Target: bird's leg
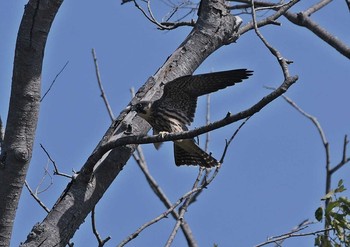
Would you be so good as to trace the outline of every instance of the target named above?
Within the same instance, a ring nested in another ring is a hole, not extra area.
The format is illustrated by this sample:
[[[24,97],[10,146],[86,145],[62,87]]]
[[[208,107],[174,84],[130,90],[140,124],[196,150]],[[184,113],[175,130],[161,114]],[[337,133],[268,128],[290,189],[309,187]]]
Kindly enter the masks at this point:
[[[166,131],[161,131],[157,133],[160,135],[161,135],[162,138],[166,137],[164,136],[170,133]]]

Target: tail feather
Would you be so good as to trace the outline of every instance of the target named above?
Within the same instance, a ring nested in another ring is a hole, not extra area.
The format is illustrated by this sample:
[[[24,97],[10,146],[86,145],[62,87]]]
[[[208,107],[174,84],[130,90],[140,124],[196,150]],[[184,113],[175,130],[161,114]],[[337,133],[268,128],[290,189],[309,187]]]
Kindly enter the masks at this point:
[[[175,162],[177,166],[184,165],[198,165],[202,167],[211,168],[220,165],[220,163],[214,158],[210,155],[208,154],[204,151],[192,140],[186,139],[188,140],[183,140],[174,142],[174,152]]]

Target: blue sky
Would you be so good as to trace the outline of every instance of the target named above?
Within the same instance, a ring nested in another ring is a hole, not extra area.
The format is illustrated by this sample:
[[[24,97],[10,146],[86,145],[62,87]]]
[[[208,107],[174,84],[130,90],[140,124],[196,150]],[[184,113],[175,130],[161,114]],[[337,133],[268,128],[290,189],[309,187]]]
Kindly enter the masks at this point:
[[[43,144],[62,171],[70,174],[73,169],[78,171],[111,124],[98,89],[91,53],[93,47],[96,51],[104,87],[116,116],[130,101],[130,87],[138,89],[165,61],[192,29],[184,28],[172,31],[158,31],[131,3],[121,6],[119,1],[65,1],[56,18],[46,46],[42,89],[44,93],[58,72],[69,61],[65,70],[59,77],[41,107],[34,152],[27,180],[34,189],[39,184],[48,161],[39,144]],[[305,219],[313,219],[315,209],[321,205],[320,198],[324,195],[325,179],[325,154],[317,131],[313,125],[282,100],[278,99],[249,120],[230,147],[224,164],[217,178],[190,208],[185,216],[200,246],[212,246],[214,242],[222,246],[252,246],[264,241],[269,236],[278,235],[288,231]],[[350,71],[349,61],[306,29],[292,25],[282,18],[282,26],[265,27],[261,29],[262,35],[287,58],[294,61],[290,66],[290,73],[299,75],[299,81],[286,93],[304,110],[317,117],[323,128],[330,144],[332,166],[340,161],[344,135],[349,134],[350,118],[348,111],[350,87],[349,83]],[[255,71],[254,76],[241,84],[211,95],[211,121],[224,117],[228,111],[234,113],[245,109],[270,92],[263,86],[277,87],[283,79],[279,66],[252,31],[239,39],[237,43],[224,47],[209,57],[194,73],[201,73],[238,68],[248,68]],[[144,223],[166,211],[160,201],[153,195],[135,161],[130,160],[96,208],[98,230],[102,236],[113,237],[106,246],[114,246]],[[0,47],[0,116],[6,122],[16,36],[26,0],[0,2],[0,33],[2,40]],[[173,203],[190,188],[197,174],[197,167],[175,167],[173,159],[172,144],[166,143],[159,152],[150,145],[143,145],[150,171]],[[24,241],[32,226],[43,219],[46,213],[42,210],[24,188],[17,215],[13,236],[12,247]],[[349,14],[344,1],[335,1],[325,9],[311,17],[346,43],[350,45],[350,34],[348,30]],[[175,223],[171,217],[144,231],[130,246],[163,246]],[[211,133],[210,150],[216,158],[221,156],[225,141],[237,129],[237,123]],[[54,184],[40,196],[48,207],[52,206],[68,182],[64,177],[53,177]],[[97,246],[88,217],[73,239],[75,246]],[[199,100],[195,121],[191,127],[202,126],[205,122],[205,96]],[[286,241],[285,246],[313,246],[313,237]],[[350,188],[349,168],[345,167],[334,176],[333,185],[342,177]],[[155,2],[155,15],[161,16],[169,11],[159,2]],[[184,246],[183,234],[179,233],[173,246]],[[307,1],[302,1],[294,11],[305,9]],[[41,188],[48,184],[50,180],[45,180]],[[244,21],[249,20],[250,16],[242,16]]]

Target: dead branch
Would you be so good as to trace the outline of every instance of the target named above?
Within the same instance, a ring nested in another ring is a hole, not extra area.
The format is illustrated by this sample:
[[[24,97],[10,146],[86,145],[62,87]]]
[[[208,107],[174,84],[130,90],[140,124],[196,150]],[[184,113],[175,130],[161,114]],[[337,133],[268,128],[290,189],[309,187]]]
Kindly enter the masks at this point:
[[[69,62],[70,61],[67,61],[60,71],[57,73],[55,77],[51,83],[49,87],[40,100],[40,102],[42,102],[46,96],[48,94],[55,83],[57,79],[60,75],[65,69]]]
[[[95,217],[95,206],[92,210],[91,214],[92,228],[94,234],[98,242],[98,247],[103,247],[107,241],[108,242],[111,238],[109,235],[107,238],[103,239],[101,237],[97,230],[96,226]]]
[[[166,217],[176,208],[187,198],[198,191],[202,189],[204,189],[200,187],[196,187],[196,188],[188,192],[178,199],[168,210],[161,214],[159,216],[148,222],[143,225],[133,233],[126,238],[119,244],[118,243],[118,247],[121,247],[125,245],[133,239],[137,237],[143,230],[157,222]]]
[[[50,211],[40,199],[37,194],[33,192],[26,180],[25,181],[25,185],[28,190],[30,194],[37,202],[48,214]]]
[[[165,247],[170,247],[175,237],[178,230],[182,224],[183,220],[184,220],[184,216],[187,211],[187,209],[189,205],[193,200],[192,199],[195,195],[201,192],[203,190],[200,190],[194,194],[192,194],[186,198],[179,211],[179,216],[175,225],[165,245]],[[198,184],[202,175],[204,169],[202,169],[200,168],[198,175],[192,187],[192,190],[198,187]]]
[[[294,232],[287,233],[278,237],[272,237],[268,240],[255,246],[255,247],[259,247],[264,246],[268,244],[275,243],[286,239],[298,237],[313,236],[319,233],[330,232],[328,231],[335,230],[332,228],[326,228],[328,229],[324,229],[316,231],[305,233],[292,233]],[[301,230],[305,229],[306,228],[301,228]]]
[[[136,161],[144,175],[152,190],[158,197],[165,206],[166,208],[170,208],[172,206],[171,202],[153,177],[150,173],[145,159],[144,156],[141,146],[138,146],[136,149],[137,155],[133,154],[133,157],[135,161]],[[198,245],[188,224],[186,221],[182,221],[181,227],[187,241],[188,245],[189,246],[194,247],[198,246]],[[176,211],[172,211],[171,214],[174,218],[176,220],[177,220],[181,217],[179,215]]]
[[[341,54],[348,58],[350,58],[350,47],[348,46],[339,39],[334,35],[332,34],[315,22],[303,12],[299,12],[298,14],[294,14],[287,11],[284,15],[288,20],[297,25],[305,27],[311,31],[317,36],[335,49]]]
[[[109,115],[111,119],[111,121],[113,121],[115,117],[114,116],[112,109],[109,103],[106,95],[104,91],[100,75],[97,59],[96,54],[94,49],[92,49],[92,53],[95,69],[98,85],[101,93],[100,97],[101,96],[107,109]]]
[[[73,177],[67,174],[63,173],[59,171],[55,161],[53,160],[48,152],[42,144],[40,144],[40,146],[43,150],[47,156],[48,158],[51,162],[53,164],[54,170],[53,174],[56,175],[61,176],[72,179]]]

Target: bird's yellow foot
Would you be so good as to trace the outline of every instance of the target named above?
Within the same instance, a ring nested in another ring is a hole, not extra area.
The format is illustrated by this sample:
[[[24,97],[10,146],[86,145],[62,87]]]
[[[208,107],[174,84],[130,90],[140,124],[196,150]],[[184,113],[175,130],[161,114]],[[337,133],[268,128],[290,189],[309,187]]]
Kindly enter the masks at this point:
[[[165,135],[169,134],[170,133],[166,131],[161,131],[157,134],[161,135],[161,136],[163,139]]]

